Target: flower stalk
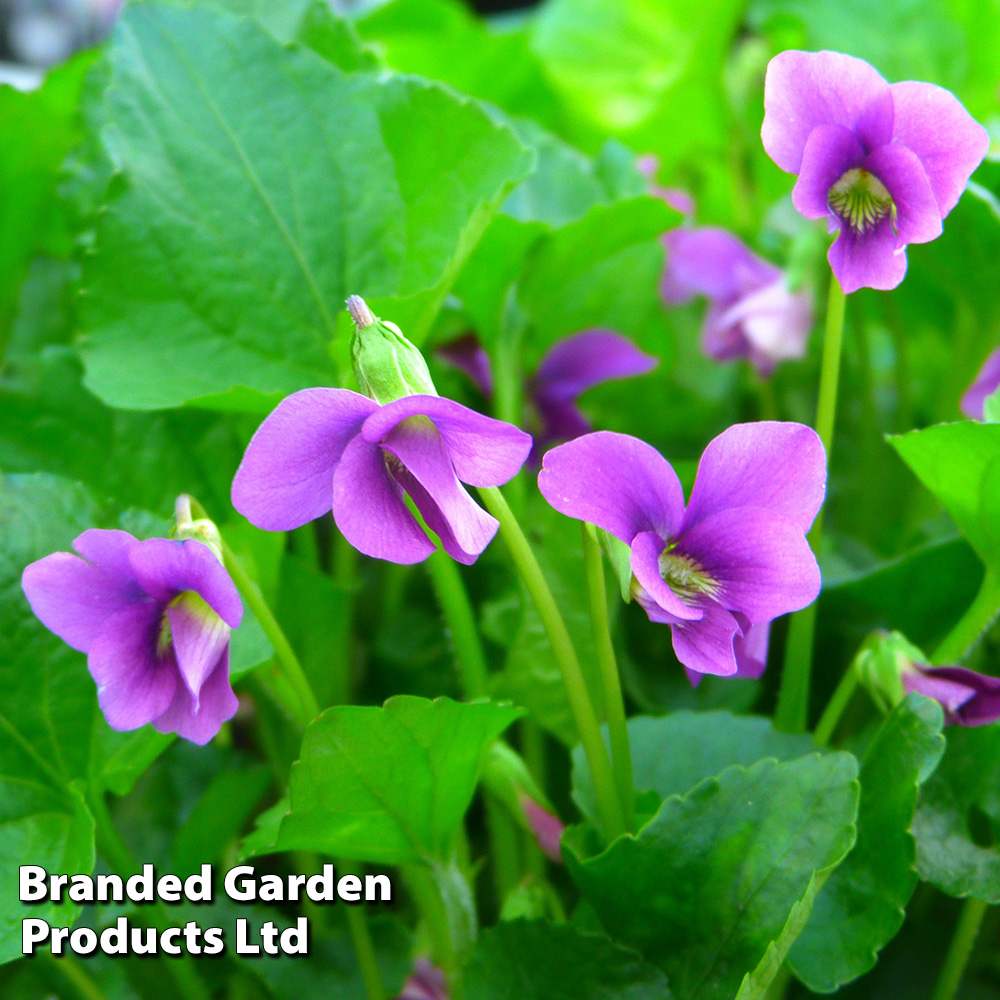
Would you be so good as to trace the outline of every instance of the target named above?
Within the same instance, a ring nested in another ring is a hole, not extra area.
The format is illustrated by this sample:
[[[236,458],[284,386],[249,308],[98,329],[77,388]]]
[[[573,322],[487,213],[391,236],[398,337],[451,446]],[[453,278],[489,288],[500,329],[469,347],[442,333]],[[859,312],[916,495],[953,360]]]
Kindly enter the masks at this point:
[[[975,898],[969,898],[965,902],[953,937],[932,996],[932,1000],[952,1000],[956,995],[964,974],[983,920],[988,909],[988,904]]]
[[[602,554],[595,527],[584,522],[582,526],[583,546],[591,623],[600,668],[605,717],[608,725],[613,770],[627,832],[635,832],[633,776],[630,745],[619,671],[611,637],[607,606],[607,594]]]
[[[791,617],[786,647],[784,664],[774,721],[778,729],[790,732],[803,732],[807,729],[810,687],[817,604],[814,602]],[[831,273],[815,427],[825,449],[828,469],[832,452],[841,363],[846,297],[836,276]],[[821,508],[807,537],[814,553],[819,558],[822,545],[823,512]]]
[[[482,487],[479,491],[487,508],[500,523],[500,529],[517,570],[527,588],[548,636],[562,676],[579,737],[593,777],[602,824],[607,840],[613,840],[627,830],[611,765],[601,736],[597,719],[577,656],[564,621],[535,556],[518,522],[499,489],[492,487]]]
[[[934,663],[939,664],[957,663],[964,659],[978,640],[1000,615],[1000,579],[987,569],[976,597],[965,613],[934,653]]]

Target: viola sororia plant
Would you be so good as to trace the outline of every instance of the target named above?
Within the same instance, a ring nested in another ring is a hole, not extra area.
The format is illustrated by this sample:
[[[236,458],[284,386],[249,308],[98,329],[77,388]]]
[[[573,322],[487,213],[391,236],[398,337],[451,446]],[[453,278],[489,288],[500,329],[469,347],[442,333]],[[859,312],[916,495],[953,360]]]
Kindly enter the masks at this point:
[[[1000,13],[994,4],[764,0],[550,0],[498,15],[452,0],[126,0],[102,41],[0,93],[0,997],[16,1000],[780,1000],[840,992],[851,999],[1000,997],[1000,411]],[[94,896],[148,870],[154,901]]]

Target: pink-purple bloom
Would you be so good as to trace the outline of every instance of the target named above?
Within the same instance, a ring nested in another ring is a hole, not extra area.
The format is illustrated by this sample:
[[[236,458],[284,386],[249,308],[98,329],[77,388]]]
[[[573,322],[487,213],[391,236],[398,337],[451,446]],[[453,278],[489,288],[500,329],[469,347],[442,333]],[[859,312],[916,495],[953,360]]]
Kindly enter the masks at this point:
[[[1000,347],[988,356],[976,378],[963,396],[961,402],[961,411],[971,419],[982,421],[985,417],[985,401],[1000,388]]]
[[[811,299],[807,290],[790,291],[784,271],[754,253],[732,233],[713,227],[681,227],[664,234],[668,260],[660,292],[668,305],[682,304],[697,296],[705,296],[709,302],[702,329],[702,348],[708,356],[720,362],[740,358],[748,359],[763,377],[770,376],[779,360],[803,357],[813,322]]]
[[[990,138],[951,92],[937,86],[918,82],[888,83],[872,66],[860,59],[834,52],[786,51],[771,60],[766,75],[762,139],[766,151],[781,169],[799,176],[791,197],[797,210],[809,219],[828,218],[830,232],[840,231],[829,252],[829,262],[845,294],[862,287],[891,290],[903,280],[907,266],[906,245],[929,242],[942,233],[942,221],[955,206],[970,177],[986,155]]]
[[[641,351],[625,337],[612,331],[597,329],[582,332],[561,340],[546,353],[526,385],[526,398],[535,418],[535,442],[530,461],[537,464],[545,450],[554,443],[573,439],[591,430],[591,425],[576,401],[587,390],[608,381],[633,377],[648,373],[658,365],[658,359]],[[469,376],[488,399],[493,393],[493,379],[488,355],[473,335],[469,335],[438,349],[437,355]]]
[[[939,702],[944,710],[947,723],[973,727],[992,723],[1000,719],[1000,678],[982,674],[959,666],[947,666],[935,667],[919,663],[910,663],[902,673],[901,677],[906,693],[916,692]]]
[[[519,795],[520,804],[541,851],[551,860],[557,863],[562,863],[561,846],[561,838],[566,825],[554,814],[522,791]]]
[[[546,453],[538,484],[547,501],[562,513],[598,526],[629,546],[633,594],[652,621],[670,624],[675,653],[684,666],[698,673],[733,675],[741,671],[740,655],[745,656],[744,671],[753,669],[745,644],[755,627],[810,604],[818,595],[821,583],[818,566],[805,536],[823,501],[826,481],[825,453],[817,434],[806,426],[793,423],[763,422],[732,426],[707,445],[686,507],[679,479],[669,463],[651,446],[630,436],[605,431],[586,435]]]
[[[436,548],[405,502],[408,495],[447,553],[460,562],[471,565],[497,532],[498,522],[474,502],[461,483],[479,487],[500,486],[518,473],[531,448],[531,437],[513,426],[482,415],[443,397],[410,394],[382,406],[365,396],[345,389],[313,388],[290,395],[262,423],[250,443],[233,482],[232,499],[236,509],[262,530],[291,530],[332,511],[335,522],[349,543],[366,555],[403,564],[421,562]]]
[[[448,1000],[449,996],[446,980],[443,972],[425,959],[418,959],[415,964],[414,971],[404,984],[403,991],[396,1000]]]
[[[243,608],[235,586],[214,551],[201,541],[157,539],[140,541],[124,531],[90,529],[72,542],[78,555],[60,551],[30,564],[23,573],[22,586],[33,610],[43,624],[72,647],[88,655],[88,667],[98,687],[98,702],[111,728],[129,731],[150,723],[160,732],[177,734],[198,744],[207,743],[239,707],[229,680],[229,632],[241,623]]]

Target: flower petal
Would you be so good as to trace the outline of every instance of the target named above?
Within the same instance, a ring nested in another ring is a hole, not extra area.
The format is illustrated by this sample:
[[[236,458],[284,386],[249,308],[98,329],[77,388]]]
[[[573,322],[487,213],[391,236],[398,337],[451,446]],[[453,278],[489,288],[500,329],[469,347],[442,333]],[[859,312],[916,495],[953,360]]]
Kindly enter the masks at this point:
[[[632,541],[630,563],[634,576],[651,600],[673,620],[699,620],[704,614],[702,607],[687,604],[675,593],[663,579],[660,573],[658,559],[665,547],[665,541],[654,532],[641,532]],[[639,600],[644,609],[650,611],[645,600]]]
[[[549,451],[543,458],[543,467],[538,478],[539,489],[550,505],[563,514],[599,526],[629,545],[639,532],[654,531],[662,538],[670,538],[680,526],[684,508],[683,490],[673,468],[653,447],[629,435],[603,431],[585,435]]]
[[[175,666],[171,656],[161,657],[157,655],[157,645],[163,608],[155,602],[147,601],[121,610],[109,618],[92,644],[88,655],[88,667],[98,686],[98,701],[109,725],[114,729],[122,731],[135,729],[152,721],[168,707],[179,685]]]
[[[762,623],[744,627],[741,635],[737,635],[734,641],[734,651],[738,667],[737,676],[750,679],[759,678],[766,671],[770,632],[770,623]]]
[[[942,218],[946,217],[957,203],[971,175],[987,154],[990,143],[987,131],[971,117],[961,103],[951,92],[932,84],[916,82],[901,82],[890,86],[895,111],[893,138],[917,155],[928,178]]]
[[[680,662],[688,669],[700,673],[728,676],[736,674],[738,669],[734,651],[734,640],[739,632],[739,626],[734,616],[714,601],[703,601],[703,618],[697,621],[676,623],[671,626],[673,648]]]
[[[685,519],[685,531],[704,518],[726,509],[748,507],[762,508],[782,515],[797,524],[804,533],[810,527],[824,499],[826,483],[825,451],[817,434],[810,428],[798,423],[764,421],[733,425],[710,442],[701,458]]]
[[[572,400],[588,389],[607,381],[638,376],[653,370],[659,363],[659,359],[640,351],[628,338],[612,331],[595,329],[576,334],[561,341],[551,348],[542,359],[532,382],[532,391],[538,399],[550,402]]]
[[[780,168],[790,173],[799,173],[807,141],[814,128],[824,125],[839,125],[853,132],[865,148],[869,150],[890,140],[893,126],[893,100],[888,83],[872,66],[860,59],[839,53],[826,51],[814,53],[790,50],[776,55],[767,66],[764,101],[765,113],[761,134],[765,150]]]
[[[805,218],[814,219],[825,218],[830,215],[829,196],[830,189],[847,171],[860,165],[864,160],[865,155],[863,147],[853,132],[843,126],[829,124],[816,126],[809,135],[804,148],[798,178],[792,193],[792,200],[795,207]]]
[[[139,540],[123,530],[87,529],[73,541],[73,548],[89,562],[124,581],[132,581],[137,597],[142,597],[141,590],[135,581],[129,560],[129,553]]]
[[[773,511],[751,508],[725,510],[701,520],[678,539],[677,551],[694,559],[711,579],[721,586],[716,600],[727,609],[744,614],[751,624],[763,623],[811,604],[820,592],[821,578],[818,566],[800,525]]]
[[[664,238],[668,252],[661,293],[666,304],[680,304],[698,295],[727,304],[741,293],[774,281],[781,273],[777,267],[753,253],[742,241],[728,231],[713,227],[681,228],[666,233]]]
[[[243,607],[238,593],[228,573],[208,546],[197,540],[180,541],[158,538],[140,542],[128,554],[136,578],[145,592],[161,603],[167,604],[184,591],[193,591],[200,596],[231,629],[238,627],[243,617]]]
[[[871,232],[857,234],[849,227],[843,227],[828,252],[828,260],[845,294],[850,294],[863,286],[881,290],[891,290],[899,285],[906,273],[907,263],[905,252],[896,248],[897,240],[889,217],[879,222]]]
[[[382,450],[359,435],[345,449],[333,477],[333,515],[337,526],[351,545],[366,555],[402,564],[416,563],[428,557],[435,547],[405,504],[402,489],[389,475]]]
[[[469,334],[435,349],[434,354],[438,359],[466,374],[473,382],[484,397],[491,398],[493,391],[493,379],[489,356],[474,334]]]
[[[591,431],[593,426],[573,401],[553,401],[542,399],[535,399],[535,404],[542,426],[540,432],[536,435],[529,458],[529,464],[538,467],[545,452],[555,443],[572,440]]]
[[[367,442],[380,443],[401,421],[414,416],[426,416],[434,423],[445,442],[456,474],[461,481],[477,487],[499,486],[514,477],[525,462],[531,449],[531,436],[510,424],[480,414],[446,398],[423,395],[414,395],[399,399],[382,407],[364,422],[362,432]]]
[[[316,519],[331,510],[333,471],[348,442],[358,433],[365,418],[378,409],[378,405],[367,397],[344,389],[317,388],[300,391],[288,397],[266,418],[252,438],[233,481],[232,500],[234,507],[257,527],[272,531],[290,530]]]
[[[382,448],[400,460],[406,472],[396,471],[394,475],[407,491],[420,511],[428,527],[439,536],[445,551],[459,562],[470,566],[496,534],[500,523],[476,504],[459,482],[454,473],[446,444],[433,425],[416,425],[404,423],[396,427],[381,444]]]
[[[131,573],[123,576],[69,553],[59,551],[29,565],[22,574],[22,587],[34,613],[46,627],[76,650],[88,652],[108,618],[144,598]],[[92,536],[87,540],[92,543],[97,530],[83,533]],[[99,545],[92,547],[85,542],[83,547],[93,552]],[[117,532],[103,532],[102,534],[126,534]]]
[[[163,733],[173,733],[199,745],[207,744],[219,731],[222,725],[236,714],[239,704],[231,686],[229,675],[229,654],[227,646],[212,673],[201,687],[200,698],[197,704],[184,684],[177,684],[173,699],[167,707],[153,722],[154,728]]]
[[[961,411],[971,419],[982,421],[984,417],[984,407],[986,399],[1000,388],[1000,347],[988,356],[975,380],[963,396],[961,402]]]
[[[896,211],[897,249],[911,243],[926,243],[940,236],[943,229],[941,216],[927,176],[918,157],[906,147],[895,145],[887,145],[878,148],[865,159],[863,167],[879,178],[892,196]]]
[[[187,591],[170,603],[167,612],[170,624],[174,650],[179,673],[192,697],[197,711],[202,686],[218,664],[221,657],[228,648],[231,630],[200,596],[192,591]]]

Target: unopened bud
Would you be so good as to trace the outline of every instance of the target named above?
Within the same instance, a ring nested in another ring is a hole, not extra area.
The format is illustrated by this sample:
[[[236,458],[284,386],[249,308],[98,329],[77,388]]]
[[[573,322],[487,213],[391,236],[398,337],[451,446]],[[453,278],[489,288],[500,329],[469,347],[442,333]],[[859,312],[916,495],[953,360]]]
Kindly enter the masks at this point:
[[[438,395],[423,355],[402,333],[395,324],[383,321],[375,316],[361,297],[353,295],[347,301],[347,307],[355,325],[351,348],[354,370],[360,389],[372,399],[382,405],[410,395]]]
[[[903,677],[915,669],[915,664],[927,660],[922,651],[913,645],[899,632],[877,631],[867,638],[854,659],[853,666],[859,681],[869,692],[876,704],[885,712],[890,711],[904,699],[907,693]]]
[[[172,532],[172,537],[178,541],[193,540],[200,541],[211,549],[218,559],[220,563],[224,563],[222,541],[220,533],[215,523],[206,517],[198,518],[192,518],[192,501],[190,496],[184,493],[178,497],[175,505],[176,521],[176,526]]]

